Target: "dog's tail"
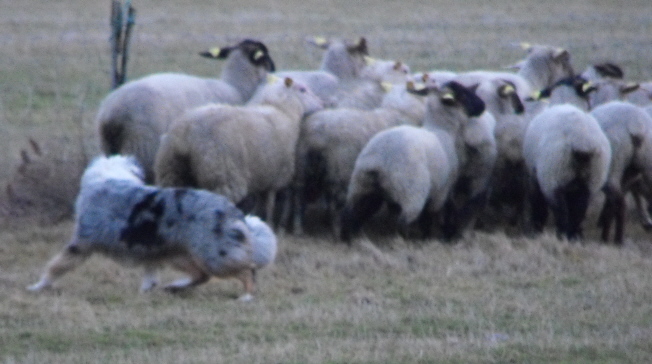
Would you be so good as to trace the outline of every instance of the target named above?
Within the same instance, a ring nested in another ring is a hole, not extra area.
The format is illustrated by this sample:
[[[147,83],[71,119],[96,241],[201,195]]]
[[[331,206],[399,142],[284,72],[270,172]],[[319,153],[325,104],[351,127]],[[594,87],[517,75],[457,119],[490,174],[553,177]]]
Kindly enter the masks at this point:
[[[269,226],[258,217],[253,215],[247,215],[245,218],[245,222],[252,233],[253,239],[253,258],[256,268],[262,268],[270,264],[274,261],[277,251],[277,237]]]

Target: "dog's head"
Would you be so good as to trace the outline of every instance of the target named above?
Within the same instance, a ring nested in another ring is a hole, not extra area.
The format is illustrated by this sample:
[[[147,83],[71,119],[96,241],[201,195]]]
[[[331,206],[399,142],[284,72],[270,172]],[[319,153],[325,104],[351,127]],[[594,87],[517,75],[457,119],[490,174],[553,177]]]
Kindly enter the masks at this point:
[[[119,180],[132,182],[140,185],[144,184],[144,172],[135,158],[131,156],[114,155],[109,157],[101,156],[94,159],[86,169],[82,176],[81,183],[82,188],[91,185],[104,182],[108,180]]]

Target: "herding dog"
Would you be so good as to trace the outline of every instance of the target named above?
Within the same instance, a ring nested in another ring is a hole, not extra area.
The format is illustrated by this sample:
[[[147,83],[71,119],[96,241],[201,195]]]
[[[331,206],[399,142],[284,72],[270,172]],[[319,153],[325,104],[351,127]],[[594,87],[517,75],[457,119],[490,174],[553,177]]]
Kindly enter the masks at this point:
[[[247,301],[253,298],[255,270],[271,263],[275,257],[277,244],[275,235],[265,223],[253,216],[246,216],[223,196],[202,190],[182,188],[161,188],[144,185],[143,173],[134,158],[124,156],[98,157],[91,163],[82,176],[81,187],[75,206],[76,220],[72,239],[63,250],[49,262],[40,280],[27,288],[32,291],[38,291],[52,285],[53,281],[81,264],[94,252],[100,252],[121,263],[144,266],[145,274],[140,291],[148,291],[158,284],[157,270],[166,263],[190,276],[166,285],[165,290],[176,291],[204,283],[212,276],[224,278],[233,277],[239,279],[244,285],[245,294],[239,298]]]

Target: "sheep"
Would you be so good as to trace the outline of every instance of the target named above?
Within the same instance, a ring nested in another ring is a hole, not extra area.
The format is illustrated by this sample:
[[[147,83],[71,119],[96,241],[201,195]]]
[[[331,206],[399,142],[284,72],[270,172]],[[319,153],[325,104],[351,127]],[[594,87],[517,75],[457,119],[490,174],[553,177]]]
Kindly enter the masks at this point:
[[[391,128],[376,134],[365,146],[356,160],[347,193],[346,203],[341,215],[341,227],[340,238],[348,242],[358,232],[365,221],[380,208],[385,199],[388,203],[390,210],[400,212],[399,227],[403,234],[407,235],[409,226],[418,219],[423,238],[429,235],[433,215],[441,212],[448,199],[459,172],[463,144],[462,137],[464,124],[468,122],[469,118],[481,115],[484,111],[484,103],[471,91],[456,82],[450,82],[440,88],[430,82],[424,92],[428,94],[426,114],[423,127],[404,125]],[[444,231],[446,237],[450,236],[450,227],[445,222]]]
[[[365,57],[366,65],[361,71],[360,77],[356,79],[351,79],[341,82],[336,92],[329,102],[329,106],[333,108],[354,108],[366,110],[373,110],[381,105],[385,92],[385,84],[404,84],[412,79],[409,66],[399,61],[374,59],[370,57]]]
[[[647,142],[646,137],[652,130],[648,130],[652,125],[652,118],[641,108],[629,103],[618,101],[613,101],[594,108],[590,113],[598,122],[610,142],[612,155],[607,181],[603,187],[606,197],[599,221],[602,231],[601,239],[608,242],[611,221],[615,219],[615,230],[614,241],[618,244],[623,244],[625,208],[625,190],[632,180],[638,176],[642,167],[640,159],[640,151],[643,143],[652,143],[652,139]]]
[[[453,192],[453,200],[458,211],[456,218],[456,234],[462,234],[466,228],[472,228],[477,218],[484,208],[488,200],[496,161],[498,153],[495,135],[496,120],[490,112],[486,111],[479,116],[470,118],[468,122],[464,125],[462,138],[464,145],[464,150],[461,158],[460,171]]]
[[[320,70],[312,71],[298,71],[290,70],[275,72],[276,76],[283,78],[288,77],[298,82],[306,84],[311,90],[325,102],[329,102],[337,89],[340,81],[359,77],[367,62],[365,58],[368,53],[366,39],[362,37],[355,43],[352,43],[337,39],[331,40],[317,37],[308,39],[309,43],[318,47],[326,51],[322,62]]]
[[[300,130],[300,123],[303,117],[324,107],[321,100],[302,84],[295,82],[289,77],[284,80],[271,80],[255,94],[246,106],[233,106],[221,104],[210,104],[191,110],[175,121],[162,139],[154,166],[157,183],[163,186],[181,186],[188,185],[214,191],[227,197],[236,203],[242,202],[248,195],[264,193],[267,199],[266,220],[270,220],[274,211],[275,193],[289,184],[293,177],[295,168],[296,146]]]
[[[577,107],[569,104],[552,105],[533,118],[526,131],[523,146],[524,157],[530,180],[529,195],[533,230],[538,232],[542,231],[548,215],[548,205],[553,210],[558,238],[565,237],[570,240],[582,238],[581,224],[584,220],[590,199],[602,188],[607,178],[611,156],[611,150],[609,141],[595,118]]]
[[[474,71],[461,73],[454,79],[458,82],[466,86],[471,86],[488,79],[497,78],[503,79],[511,82],[515,85],[518,95],[522,100],[530,96],[535,91],[547,88],[559,80],[574,75],[574,71],[570,62],[570,55],[568,51],[562,48],[540,45],[531,45],[523,43],[522,46],[528,53],[527,57],[522,61],[518,63],[518,71],[516,74],[508,72],[484,71]]]
[[[185,74],[169,73],[157,73],[125,84],[113,91],[101,102],[96,118],[97,129],[101,148],[104,154],[111,155],[120,153],[134,155],[145,170],[147,183],[153,181],[153,165],[160,138],[171,122],[185,111],[210,102],[217,102],[231,104],[242,104],[250,98],[256,89],[266,78],[267,73],[276,70],[265,44],[257,41],[247,39],[236,45],[200,53],[203,56],[216,59],[226,59],[220,79],[202,78]]]
[[[386,94],[380,107],[372,110],[365,110],[350,108],[325,109],[309,116],[303,124],[297,154],[297,176],[294,189],[300,194],[295,207],[295,227],[300,234],[303,225],[302,221],[306,203],[315,200],[322,192],[330,203],[328,207],[332,216],[341,209],[356,158],[369,139],[382,130],[401,124],[409,124],[416,125],[421,123],[425,114],[425,104],[424,97],[411,91],[415,87],[413,83],[392,86]]]

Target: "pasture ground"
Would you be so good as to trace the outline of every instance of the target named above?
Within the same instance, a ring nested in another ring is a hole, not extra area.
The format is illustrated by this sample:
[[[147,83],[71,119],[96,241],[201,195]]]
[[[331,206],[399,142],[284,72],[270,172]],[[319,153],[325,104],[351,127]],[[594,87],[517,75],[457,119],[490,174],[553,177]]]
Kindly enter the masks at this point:
[[[350,249],[327,236],[282,236],[277,263],[259,274],[259,291],[255,302],[243,304],[233,300],[242,290],[235,281],[213,281],[188,293],[171,295],[158,291],[143,295],[137,293],[141,272],[97,256],[59,282],[55,289],[41,294],[29,294],[23,288],[36,280],[44,264],[67,241],[73,224],[63,211],[45,223],[29,216],[34,201],[26,200],[21,220],[3,219],[0,226],[0,361],[7,363],[181,363],[435,363],[643,363],[652,359],[652,241],[631,216],[626,244],[621,248],[596,242],[595,213],[586,221],[587,239],[583,244],[561,242],[549,233],[537,238],[512,237],[503,233],[476,233],[451,246],[436,241],[406,242],[399,238],[359,238]],[[132,79],[155,72],[176,71],[206,76],[217,75],[221,64],[197,57],[197,51],[254,36],[267,44],[278,69],[317,69],[322,54],[304,43],[305,36],[367,37],[372,57],[403,60],[415,71],[438,69],[496,69],[517,62],[524,54],[512,45],[521,41],[559,45],[570,51],[577,72],[591,63],[610,61],[621,64],[629,81],[652,80],[652,2],[635,0],[619,4],[610,0],[520,1],[313,1],[132,1],[138,12],[127,76]],[[97,151],[92,119],[100,101],[109,91],[109,3],[77,0],[26,2],[0,0],[0,179],[2,190],[0,209],[6,215],[5,186],[11,181],[15,193],[48,197],[58,206],[75,194],[76,174]],[[16,170],[30,137],[42,146],[42,155],[33,157],[29,176],[16,179]],[[164,280],[176,278],[175,272],[165,271]]]

